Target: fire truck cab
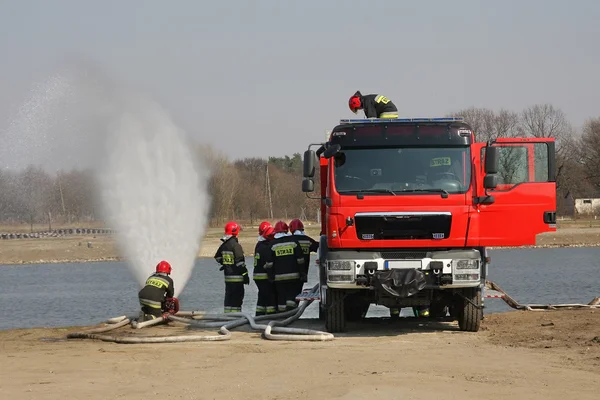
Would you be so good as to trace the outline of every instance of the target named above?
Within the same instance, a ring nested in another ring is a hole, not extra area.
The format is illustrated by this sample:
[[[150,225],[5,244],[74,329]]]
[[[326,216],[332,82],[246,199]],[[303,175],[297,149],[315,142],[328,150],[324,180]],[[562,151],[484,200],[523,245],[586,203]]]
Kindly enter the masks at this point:
[[[534,245],[537,234],[556,230],[555,143],[553,138],[506,138],[484,143],[476,143],[474,130],[461,118],[412,118],[408,119],[371,119],[343,120],[331,131],[326,142],[310,144],[304,155],[304,178],[301,189],[306,193],[314,192],[316,172],[319,176],[321,211],[321,232],[318,262],[320,281],[320,313],[329,332],[340,332],[346,330],[346,321],[362,320],[372,303],[394,308],[429,306],[430,318],[447,317],[456,320],[462,331],[478,331],[483,317],[482,294],[489,262],[487,247]]]

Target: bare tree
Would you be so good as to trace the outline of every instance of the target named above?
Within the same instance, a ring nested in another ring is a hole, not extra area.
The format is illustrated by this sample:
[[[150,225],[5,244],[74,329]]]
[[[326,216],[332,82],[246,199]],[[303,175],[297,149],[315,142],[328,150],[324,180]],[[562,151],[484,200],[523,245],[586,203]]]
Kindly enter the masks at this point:
[[[483,142],[499,138],[514,137],[520,136],[519,123],[519,114],[502,109],[497,113],[491,110],[483,108],[476,108],[472,107],[450,114],[450,116],[457,117],[463,117],[468,125],[469,124],[474,131],[478,141]]]
[[[600,117],[586,121],[580,141],[579,152],[579,162],[583,167],[585,176],[594,186],[597,190],[600,189]]]
[[[562,111],[550,104],[542,104],[529,107],[523,111],[521,116],[522,120],[522,128],[525,137],[548,138],[555,138],[558,144],[564,138],[572,135],[572,128]]]

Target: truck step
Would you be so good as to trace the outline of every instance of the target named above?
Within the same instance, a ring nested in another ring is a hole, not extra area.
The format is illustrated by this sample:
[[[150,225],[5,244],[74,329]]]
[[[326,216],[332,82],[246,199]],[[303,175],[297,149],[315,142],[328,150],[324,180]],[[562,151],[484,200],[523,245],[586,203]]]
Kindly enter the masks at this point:
[[[504,296],[505,295],[501,292],[495,290],[484,288],[486,289],[483,289],[484,298],[503,298]]]
[[[301,293],[296,296],[296,301],[320,301],[320,291],[318,285],[314,288],[304,289]]]

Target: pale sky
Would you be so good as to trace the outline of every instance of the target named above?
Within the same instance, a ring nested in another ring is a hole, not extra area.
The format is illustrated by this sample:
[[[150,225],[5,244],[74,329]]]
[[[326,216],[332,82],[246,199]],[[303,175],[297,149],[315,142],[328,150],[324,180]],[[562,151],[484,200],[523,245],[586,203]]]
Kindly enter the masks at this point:
[[[16,109],[23,104],[33,84],[45,80],[76,57],[86,59],[121,80],[149,94],[167,110],[178,125],[200,142],[210,142],[233,158],[249,156],[266,157],[304,151],[309,143],[317,141],[342,118],[354,117],[347,107],[347,98],[355,92],[384,94],[396,104],[402,117],[440,116],[470,106],[519,111],[532,104],[549,102],[562,109],[576,127],[590,117],[600,117],[600,1],[588,0],[435,1],[321,0],[297,1],[267,0],[209,1],[57,0],[49,1],[0,0],[0,132],[7,130]]]

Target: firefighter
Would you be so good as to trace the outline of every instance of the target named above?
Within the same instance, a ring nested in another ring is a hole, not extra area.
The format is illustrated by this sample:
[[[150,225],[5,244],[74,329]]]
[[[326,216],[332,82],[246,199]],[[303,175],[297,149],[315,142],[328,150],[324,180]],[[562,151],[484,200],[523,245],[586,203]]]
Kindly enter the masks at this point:
[[[220,271],[224,271],[225,288],[224,309],[224,313],[241,312],[243,300],[245,293],[244,286],[249,284],[248,270],[245,264],[245,257],[242,247],[238,241],[238,235],[242,228],[235,222],[228,222],[224,228],[224,236],[220,239],[222,243],[213,257],[221,266]]]
[[[352,112],[356,114],[358,110],[362,109],[364,111],[366,118],[389,118],[394,119],[398,118],[398,112],[397,108],[392,101],[383,95],[377,94],[362,95],[358,90],[349,100],[349,107]]]
[[[269,242],[273,239],[274,230],[269,222],[265,221],[260,224],[258,231],[259,235],[254,254],[254,264],[253,279],[258,289],[258,296],[256,310],[256,316],[270,314],[274,314],[277,309],[277,301],[274,282],[271,282],[268,278],[267,272],[264,268],[267,256],[266,254],[270,248]]]
[[[316,252],[320,244],[317,241],[305,234],[304,229],[304,225],[300,219],[296,218],[291,221],[289,225],[290,234],[294,235],[300,244],[304,255],[305,262],[303,268],[303,273],[304,279],[299,280],[298,289],[298,293],[302,292],[304,283],[307,282],[308,272],[309,267],[310,263],[310,252]]]
[[[288,227],[286,223],[282,221],[278,221],[274,227],[274,239],[270,242],[269,251],[266,252],[266,259],[265,268],[271,280],[274,281],[276,290],[278,313],[296,308],[297,304],[295,299],[298,293],[298,281],[304,279],[304,268],[305,258],[300,244],[294,235],[288,235]]]
[[[155,273],[149,276],[145,283],[145,286],[138,292],[138,296],[141,309],[138,320],[140,322],[157,318],[162,316],[167,313],[166,306],[167,301],[172,301],[174,296],[174,283],[170,275],[172,271],[172,267],[168,262],[163,260],[156,265]]]

